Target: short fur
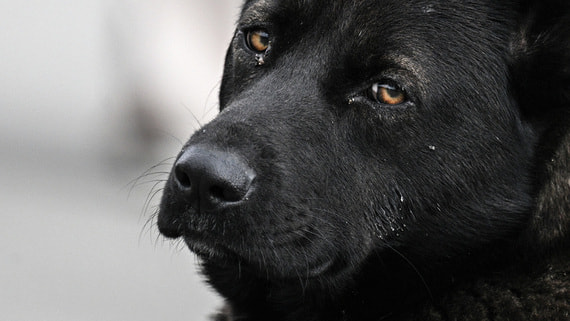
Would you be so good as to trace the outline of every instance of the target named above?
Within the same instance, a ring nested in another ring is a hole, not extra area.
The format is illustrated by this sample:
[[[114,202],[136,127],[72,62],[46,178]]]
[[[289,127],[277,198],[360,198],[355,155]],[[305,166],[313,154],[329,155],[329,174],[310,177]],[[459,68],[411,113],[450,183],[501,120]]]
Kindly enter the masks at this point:
[[[179,156],[196,147],[238,157],[256,174],[247,198],[228,206],[208,208],[193,205],[177,184],[174,172],[165,186],[158,222],[161,232],[170,237],[182,237],[201,259],[203,271],[212,286],[225,298],[227,305],[215,320],[233,321],[528,320],[570,320],[570,5],[568,1],[410,0],[317,1],[313,0],[247,0],[244,5],[235,35],[228,51],[220,96],[221,114],[194,134]],[[369,91],[374,83],[389,81],[406,94],[407,100],[396,107],[374,100]],[[253,30],[264,30],[270,39],[268,51],[254,53],[244,38]]]

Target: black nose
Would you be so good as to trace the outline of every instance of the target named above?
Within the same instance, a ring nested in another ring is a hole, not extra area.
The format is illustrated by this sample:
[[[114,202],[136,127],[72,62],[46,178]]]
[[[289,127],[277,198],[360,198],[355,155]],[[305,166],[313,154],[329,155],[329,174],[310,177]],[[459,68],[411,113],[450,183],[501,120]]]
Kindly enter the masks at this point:
[[[201,146],[193,146],[184,151],[175,164],[173,178],[180,192],[196,211],[207,212],[221,209],[244,200],[250,189],[255,175],[253,170],[246,164],[242,158],[233,153],[208,148]]]

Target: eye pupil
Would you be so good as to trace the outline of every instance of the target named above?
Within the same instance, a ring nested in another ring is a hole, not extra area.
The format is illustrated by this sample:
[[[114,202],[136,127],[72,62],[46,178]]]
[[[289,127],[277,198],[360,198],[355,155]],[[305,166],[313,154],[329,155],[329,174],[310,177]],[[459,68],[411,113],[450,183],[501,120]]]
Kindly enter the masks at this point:
[[[397,105],[405,102],[406,98],[404,91],[397,87],[386,84],[381,83],[377,83],[372,86],[372,95],[375,100],[381,103],[391,105]]]
[[[386,94],[391,98],[396,98],[396,99],[400,97],[402,93],[400,91],[388,88],[383,88]]]
[[[259,53],[265,52],[268,49],[269,45],[269,35],[266,31],[262,30],[254,30],[247,33],[247,44],[250,49]]]

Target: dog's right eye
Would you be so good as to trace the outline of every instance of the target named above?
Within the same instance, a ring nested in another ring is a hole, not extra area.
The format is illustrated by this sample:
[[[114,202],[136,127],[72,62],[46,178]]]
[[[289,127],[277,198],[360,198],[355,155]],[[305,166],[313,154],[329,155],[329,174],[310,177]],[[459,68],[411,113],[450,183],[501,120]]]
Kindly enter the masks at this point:
[[[269,47],[270,41],[268,32],[262,29],[254,29],[246,33],[246,42],[249,49],[257,53],[264,53]]]

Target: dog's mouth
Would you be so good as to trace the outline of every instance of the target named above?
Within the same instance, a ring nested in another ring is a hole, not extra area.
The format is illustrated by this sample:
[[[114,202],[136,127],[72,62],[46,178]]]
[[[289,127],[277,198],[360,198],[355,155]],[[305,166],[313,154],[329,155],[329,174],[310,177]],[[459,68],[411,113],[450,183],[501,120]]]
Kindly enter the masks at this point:
[[[224,268],[238,268],[242,271],[250,271],[254,274],[265,277],[284,280],[301,278],[306,279],[317,278],[326,275],[332,275],[343,269],[340,261],[330,257],[312,257],[298,249],[296,254],[292,254],[292,248],[286,245],[278,246],[271,246],[259,243],[255,245],[239,245],[220,242],[219,238],[205,236],[198,233],[185,233],[183,239],[190,250],[197,255],[200,260]]]
[[[210,241],[203,236],[196,233],[186,233],[183,237],[184,240],[189,249],[199,257],[200,259],[209,261],[224,262],[231,262],[240,260],[240,255],[237,254],[237,251],[231,249],[223,244],[214,241]]]

